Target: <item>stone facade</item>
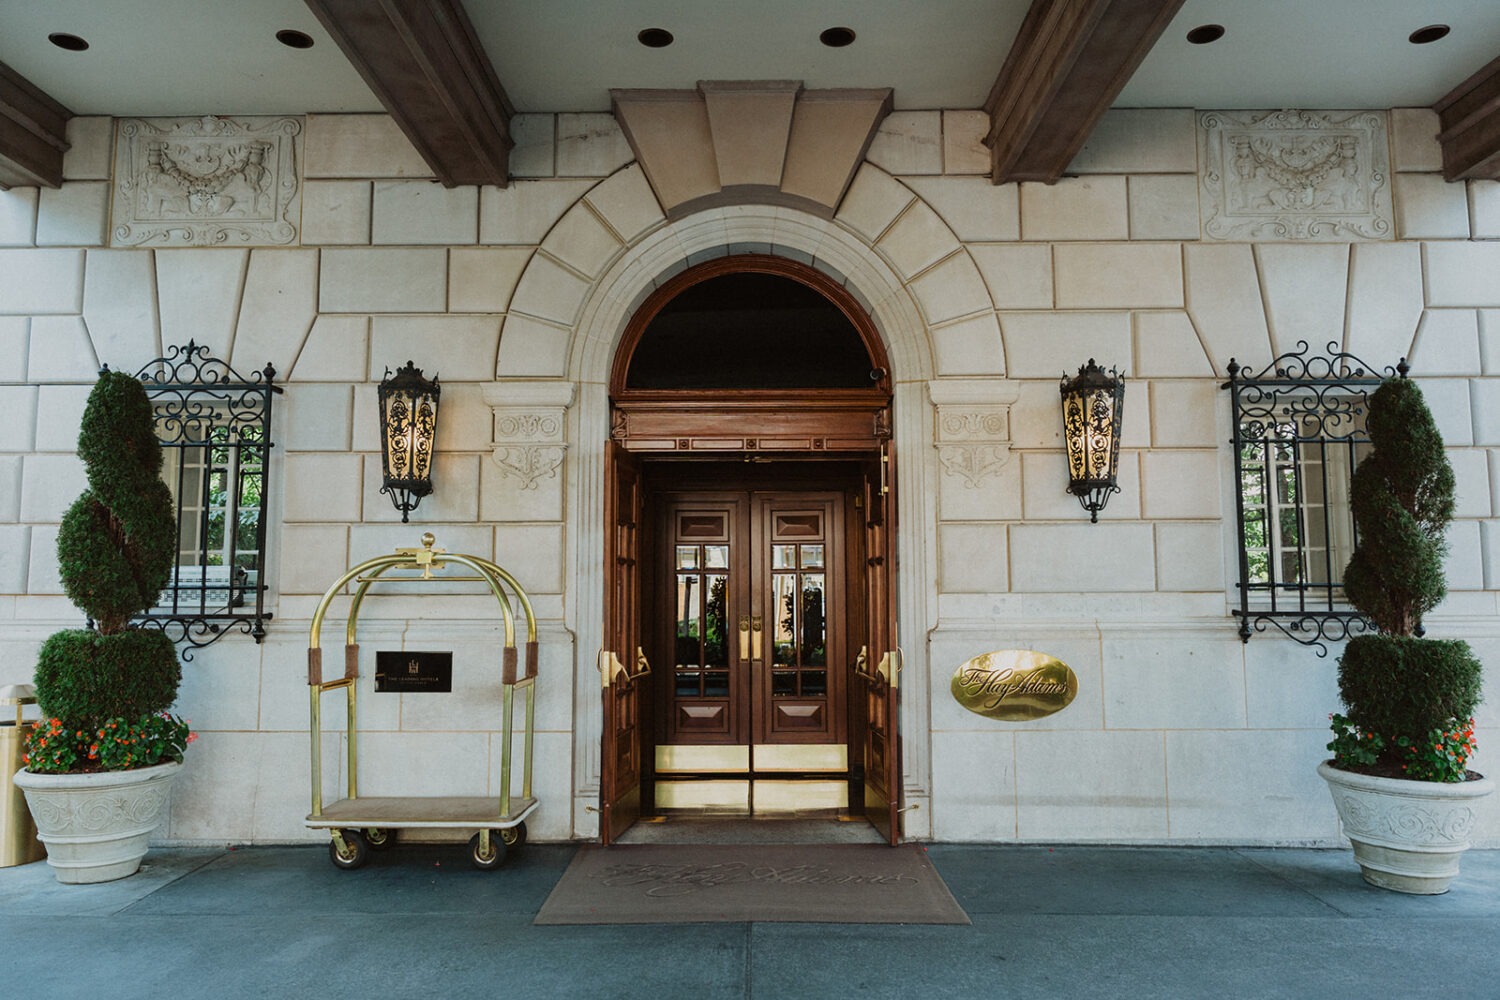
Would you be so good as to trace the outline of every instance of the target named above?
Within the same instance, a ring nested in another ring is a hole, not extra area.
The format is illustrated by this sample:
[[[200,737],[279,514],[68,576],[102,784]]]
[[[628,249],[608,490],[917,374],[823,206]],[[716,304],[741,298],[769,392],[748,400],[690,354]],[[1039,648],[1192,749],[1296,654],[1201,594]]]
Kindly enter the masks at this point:
[[[305,656],[309,618],[325,588],[349,565],[434,532],[441,546],[498,560],[529,588],[541,620],[535,839],[595,837],[601,718],[594,655],[602,640],[602,472],[609,363],[631,313],[659,282],[698,261],[741,252],[774,253],[811,264],[840,281],[870,311],[891,357],[900,513],[899,613],[907,666],[903,700],[908,836],[946,840],[1330,844],[1339,826],[1316,773],[1336,699],[1333,658],[1267,635],[1241,645],[1228,611],[1235,598],[1226,362],[1260,365],[1302,341],[1340,346],[1380,366],[1409,355],[1451,450],[1460,498],[1449,560],[1450,598],[1428,623],[1431,633],[1469,638],[1488,666],[1491,703],[1480,710],[1478,769],[1493,770],[1500,725],[1500,477],[1500,184],[1441,182],[1431,112],[1366,112],[1368,155],[1389,157],[1388,228],[1216,229],[1204,179],[1204,117],[1180,110],[1111,112],[1061,183],[992,186],[984,179],[983,114],[951,109],[889,116],[830,220],[786,205],[722,204],[669,220],[611,115],[522,115],[510,188],[441,188],[384,115],[311,115],[300,121],[300,211],[286,245],[112,247],[109,122],[78,119],[62,189],[0,191],[0,405],[0,672],[0,684],[28,681],[37,644],[79,616],[61,594],[53,552],[59,516],[84,485],[73,434],[98,364],[129,371],[191,337],[246,371],[274,364],[288,390],[277,404],[269,560],[273,619],[264,645],[231,635],[186,664],[179,708],[199,731],[161,836],[175,842],[308,840]],[[494,623],[481,601],[396,595],[375,600],[363,618],[363,793],[495,794],[499,775],[498,693],[484,669],[493,662]],[[1092,356],[1128,374],[1119,493],[1092,526],[1066,493],[1057,379]],[[374,384],[409,358],[444,382],[434,493],[404,526],[380,488]],[[962,710],[947,690],[955,666],[988,649],[1043,649],[1073,667],[1080,694],[1065,711],[1030,723],[998,723]],[[455,697],[373,695],[373,649],[453,649]],[[1500,804],[1488,802],[1476,826],[1476,842],[1500,846]],[[340,781],[340,754],[327,752],[325,783]]]

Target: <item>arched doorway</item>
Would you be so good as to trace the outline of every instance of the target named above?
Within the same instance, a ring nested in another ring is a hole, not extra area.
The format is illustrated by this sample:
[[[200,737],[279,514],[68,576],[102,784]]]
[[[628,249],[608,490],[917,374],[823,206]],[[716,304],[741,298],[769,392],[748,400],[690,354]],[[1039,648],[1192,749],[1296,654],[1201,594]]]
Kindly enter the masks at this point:
[[[642,814],[682,809],[751,814],[829,810],[864,814],[892,843],[899,839],[900,753],[896,714],[899,662],[894,635],[894,479],[891,463],[891,380],[881,340],[859,302],[827,274],[788,258],[747,254],[715,259],[680,273],[657,288],[633,315],[616,355],[610,379],[611,435],[607,446],[605,524],[605,700],[601,792],[601,840],[612,841]]]

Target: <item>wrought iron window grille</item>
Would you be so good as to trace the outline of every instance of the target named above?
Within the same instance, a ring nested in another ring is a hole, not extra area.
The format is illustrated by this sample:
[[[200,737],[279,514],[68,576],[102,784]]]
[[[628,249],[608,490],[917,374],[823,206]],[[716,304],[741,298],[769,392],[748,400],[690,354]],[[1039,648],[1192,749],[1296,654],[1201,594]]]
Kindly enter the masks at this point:
[[[1349,476],[1370,445],[1364,424],[1369,394],[1387,377],[1407,377],[1410,368],[1405,359],[1381,372],[1330,342],[1325,355],[1311,355],[1305,340],[1295,350],[1280,355],[1259,371],[1229,361],[1224,388],[1230,390],[1239,571],[1238,632],[1243,642],[1271,626],[1326,658],[1327,645],[1373,629],[1371,622],[1345,602],[1340,577],[1357,540],[1348,500]]]
[[[170,581],[155,606],[134,619],[135,623],[161,629],[176,642],[196,649],[208,646],[236,628],[261,643],[272,615],[265,610],[267,509],[270,464],[272,400],[285,390],[274,384],[275,370],[271,363],[247,378],[211,354],[208,347],[191,341],[146,364],[136,373],[154,406],[157,436],[164,451],[163,475],[172,491],[176,507],[178,559]],[[191,648],[181,658],[193,660]]]

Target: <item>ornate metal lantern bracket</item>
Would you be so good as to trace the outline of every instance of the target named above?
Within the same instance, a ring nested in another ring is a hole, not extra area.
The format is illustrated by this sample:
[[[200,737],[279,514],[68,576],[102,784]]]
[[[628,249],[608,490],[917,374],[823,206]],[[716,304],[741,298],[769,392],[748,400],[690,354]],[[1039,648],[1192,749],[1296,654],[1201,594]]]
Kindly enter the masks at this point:
[[[1116,368],[1105,372],[1091,357],[1072,379],[1064,372],[1060,385],[1066,455],[1069,471],[1069,483],[1065,491],[1077,497],[1083,509],[1090,513],[1092,523],[1097,523],[1099,514],[1112,494],[1120,491],[1117,481],[1118,461],[1123,411],[1124,379]]]
[[[387,369],[378,391],[381,426],[382,468],[382,493],[389,494],[404,523],[409,522],[409,513],[433,491],[432,468],[441,387],[435,374],[430,380],[409,360],[393,374]]]

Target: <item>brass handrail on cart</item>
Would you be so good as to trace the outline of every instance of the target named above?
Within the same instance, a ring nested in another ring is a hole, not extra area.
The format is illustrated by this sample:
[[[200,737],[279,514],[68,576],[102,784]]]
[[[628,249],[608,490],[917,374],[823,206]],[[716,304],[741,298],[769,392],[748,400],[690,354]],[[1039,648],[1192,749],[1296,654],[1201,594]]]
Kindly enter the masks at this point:
[[[479,828],[471,844],[474,864],[485,869],[496,866],[503,857],[505,845],[519,846],[524,837],[524,820],[537,806],[532,791],[535,705],[538,647],[535,612],[525,591],[508,571],[488,559],[434,548],[435,536],[425,533],[420,548],[397,548],[394,554],[372,558],[349,569],[326,591],[312,619],[308,652],[312,808],[307,820],[309,827],[330,829],[332,858],[337,866],[351,869],[364,863],[366,849],[389,844],[388,831],[407,828],[428,829]],[[359,798],[358,789],[357,689],[359,646],[355,639],[359,612],[370,587],[378,582],[416,583],[425,582],[484,582],[501,607],[504,629],[501,671],[503,706],[500,793],[494,807],[488,797],[439,797]],[[347,695],[347,794],[343,800],[323,805],[321,695],[341,688]],[[357,583],[348,611],[343,677],[323,680],[321,638],[322,624],[335,598],[351,582]],[[511,794],[515,688],[525,689],[521,797],[516,803]],[[526,657],[524,673],[518,676],[515,617],[507,587],[520,604],[526,619]],[[450,562],[472,569],[474,576],[438,576]],[[420,576],[384,576],[389,571],[420,571]],[[490,834],[500,833],[499,844]]]

